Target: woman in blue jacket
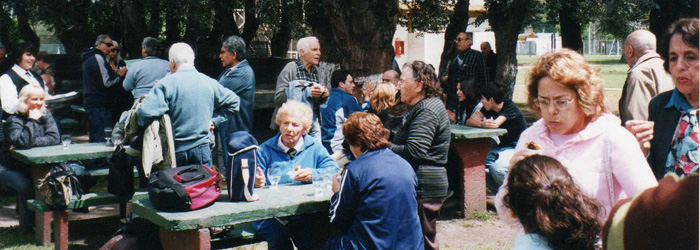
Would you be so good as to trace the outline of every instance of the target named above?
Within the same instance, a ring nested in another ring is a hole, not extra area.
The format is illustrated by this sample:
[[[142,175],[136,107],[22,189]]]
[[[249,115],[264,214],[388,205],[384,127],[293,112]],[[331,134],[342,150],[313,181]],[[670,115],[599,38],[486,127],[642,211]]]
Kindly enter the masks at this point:
[[[342,232],[326,242],[325,249],[389,249],[416,250],[424,248],[423,236],[418,216],[416,194],[417,178],[410,164],[401,157],[391,151],[387,139],[389,131],[384,128],[380,120],[376,115],[367,113],[353,113],[343,125],[343,133],[356,160],[350,163],[339,178],[334,178],[333,187],[334,194],[331,200],[330,221]]]
[[[287,184],[294,183],[299,184],[310,183],[315,169],[329,168],[338,173],[339,168],[322,145],[307,134],[312,125],[313,113],[309,106],[297,101],[289,100],[278,109],[276,123],[280,129],[280,133],[262,144],[257,156],[259,169],[258,173],[262,172],[264,174],[256,176],[256,187],[261,187],[269,184],[266,177],[271,169],[280,168],[282,176],[278,184]],[[275,218],[253,223],[257,233],[262,235],[268,243],[268,249],[286,249],[293,250],[295,245],[299,250],[314,249],[312,235],[308,230],[308,223],[303,220],[304,216],[290,216],[281,218]],[[299,166],[298,170],[294,166]]]

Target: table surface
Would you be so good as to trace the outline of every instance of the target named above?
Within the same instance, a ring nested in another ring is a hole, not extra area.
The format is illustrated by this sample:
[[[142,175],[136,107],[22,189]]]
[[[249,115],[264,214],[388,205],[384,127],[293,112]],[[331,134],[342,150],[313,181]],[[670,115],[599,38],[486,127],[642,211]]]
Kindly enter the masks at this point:
[[[483,138],[488,137],[499,136],[507,133],[507,130],[499,128],[497,129],[489,129],[472,127],[464,125],[452,124],[450,130],[452,135],[452,139],[462,139]]]
[[[162,212],[155,209],[148,199],[132,200],[132,211],[142,217],[169,231],[180,231],[219,226],[233,225],[277,217],[320,212],[328,212],[330,207],[329,201],[332,194],[330,188],[320,197],[314,197],[314,188],[312,184],[304,185],[282,185],[278,189],[256,188],[253,192],[260,197],[258,201],[252,202],[229,202],[227,194],[225,190],[215,204],[198,210],[186,212]]]
[[[63,150],[63,146],[61,145],[42,147],[36,147],[29,149],[16,149],[12,151],[12,156],[16,159],[26,164],[32,165],[52,163],[58,163],[70,160],[80,160],[101,158],[108,157],[114,152],[114,147],[108,146],[104,143],[82,143],[80,144],[71,144],[67,150]]]

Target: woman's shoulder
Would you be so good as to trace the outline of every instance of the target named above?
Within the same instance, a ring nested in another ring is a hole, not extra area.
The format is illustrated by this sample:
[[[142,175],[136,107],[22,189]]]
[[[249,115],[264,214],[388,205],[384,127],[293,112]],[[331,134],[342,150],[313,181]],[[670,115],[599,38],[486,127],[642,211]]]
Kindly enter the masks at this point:
[[[553,248],[549,246],[549,244],[545,237],[538,234],[533,234],[529,233],[531,234],[526,234],[519,237],[516,241],[514,245],[513,250],[553,250]]]

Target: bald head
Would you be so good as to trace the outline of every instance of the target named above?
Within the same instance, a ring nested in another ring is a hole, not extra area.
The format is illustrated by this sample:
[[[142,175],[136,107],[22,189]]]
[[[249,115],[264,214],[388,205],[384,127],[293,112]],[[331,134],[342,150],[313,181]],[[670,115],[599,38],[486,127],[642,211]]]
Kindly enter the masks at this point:
[[[396,87],[397,87],[399,78],[399,73],[394,70],[389,70],[385,72],[384,72],[382,76],[382,81],[390,82],[391,83]]]
[[[625,56],[630,67],[636,62],[636,60],[645,54],[656,50],[656,36],[648,30],[637,30],[628,35],[625,41],[624,50]]]

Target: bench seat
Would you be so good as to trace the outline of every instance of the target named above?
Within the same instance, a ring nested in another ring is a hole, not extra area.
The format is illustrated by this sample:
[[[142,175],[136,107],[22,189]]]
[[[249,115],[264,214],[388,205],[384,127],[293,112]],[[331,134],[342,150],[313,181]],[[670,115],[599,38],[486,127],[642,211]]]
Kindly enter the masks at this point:
[[[108,193],[89,193],[82,195],[81,199],[76,199],[77,197],[75,195],[68,205],[66,209],[74,209],[87,207],[92,206],[102,205],[119,204],[119,199],[118,197]],[[34,211],[38,212],[49,211],[54,211],[54,209],[42,200],[37,200],[33,199],[27,201],[28,205],[28,209]],[[148,199],[148,193],[144,191],[139,191],[134,194],[133,199]]]

